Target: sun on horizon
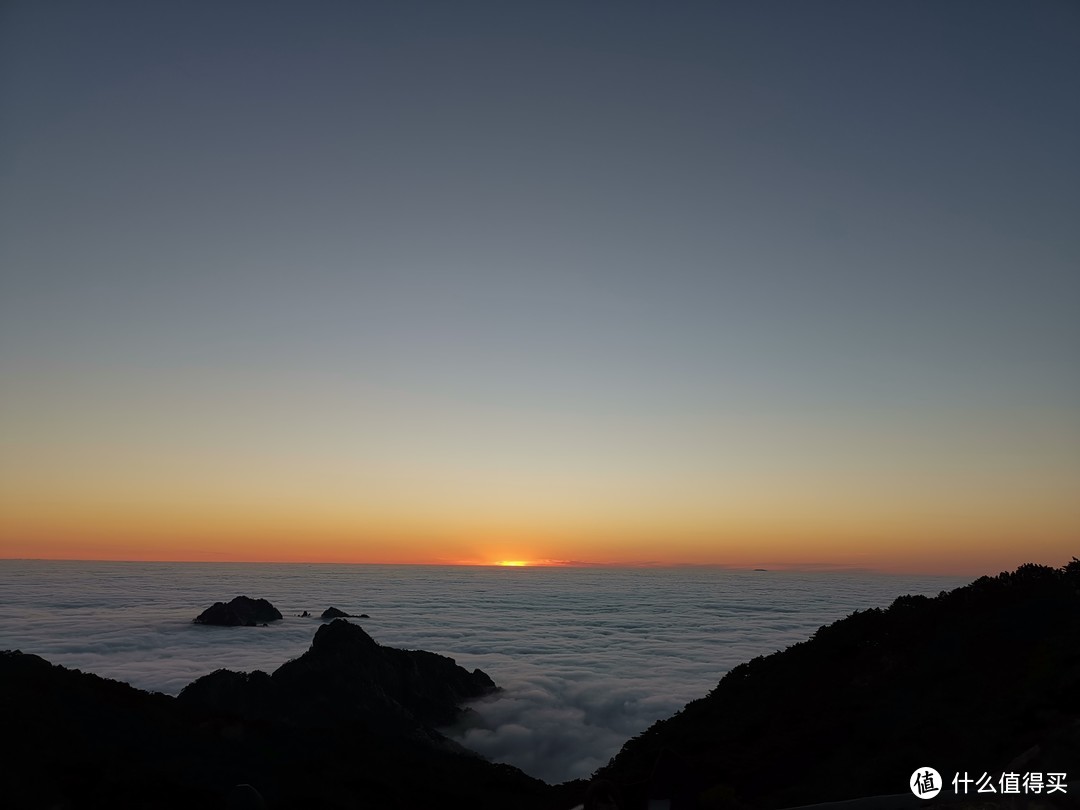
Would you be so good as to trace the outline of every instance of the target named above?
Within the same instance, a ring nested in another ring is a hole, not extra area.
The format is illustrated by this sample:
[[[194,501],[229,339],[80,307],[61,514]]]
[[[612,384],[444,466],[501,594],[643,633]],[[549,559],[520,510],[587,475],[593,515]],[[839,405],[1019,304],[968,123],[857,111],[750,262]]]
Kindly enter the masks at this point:
[[[969,4],[852,4],[859,13],[824,15],[802,2],[778,16],[759,4],[700,4],[673,13],[658,4],[575,4],[570,26],[559,3],[532,3],[527,13],[425,14],[393,4],[324,3],[317,15],[247,3],[189,4],[166,25],[149,3],[5,5],[0,200],[0,559],[24,558],[484,565],[710,565],[981,573],[1069,559],[1080,537],[1080,375],[1076,375],[1080,119],[1069,104],[1032,102],[1075,97],[1073,12],[1006,4],[971,29]]]

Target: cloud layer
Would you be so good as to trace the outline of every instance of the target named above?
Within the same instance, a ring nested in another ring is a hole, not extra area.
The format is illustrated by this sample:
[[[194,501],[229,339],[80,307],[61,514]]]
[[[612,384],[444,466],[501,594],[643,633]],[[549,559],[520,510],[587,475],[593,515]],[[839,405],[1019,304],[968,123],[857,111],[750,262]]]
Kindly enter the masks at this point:
[[[957,578],[892,576],[864,574],[726,571],[717,569],[499,569],[479,568],[101,563],[0,561],[0,649],[21,649],[57,663],[173,695],[195,678],[219,668],[271,671],[306,650],[319,621],[296,618],[305,609],[317,614],[329,605],[372,616],[360,622],[383,645],[436,651],[488,672],[504,691],[474,705],[469,723],[447,732],[477,752],[552,782],[587,776],[614,755],[625,740],[709,691],[731,666],[806,638],[818,626],[859,609],[886,605],[899,593],[933,593],[963,583]],[[268,628],[221,628],[192,625],[190,619],[213,602],[242,594],[270,599],[287,618]]]

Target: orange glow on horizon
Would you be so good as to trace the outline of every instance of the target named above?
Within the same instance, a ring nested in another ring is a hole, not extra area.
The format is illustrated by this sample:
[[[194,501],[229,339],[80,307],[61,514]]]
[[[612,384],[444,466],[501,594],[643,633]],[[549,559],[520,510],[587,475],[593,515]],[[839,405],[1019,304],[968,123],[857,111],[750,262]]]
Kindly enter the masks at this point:
[[[1012,569],[1026,561],[1060,567],[1076,553],[1076,522],[1065,512],[1017,510],[972,520],[948,513],[907,515],[863,509],[814,511],[808,504],[772,511],[644,510],[632,504],[610,516],[525,514],[513,521],[509,516],[410,513],[400,516],[288,501],[182,504],[168,501],[120,503],[91,496],[84,499],[0,497],[0,558],[184,562],[406,565],[468,565],[512,568],[712,566],[777,570],[869,570],[897,573],[979,575]]]
[[[711,536],[674,535],[666,542],[630,533],[541,537],[516,535],[509,550],[501,541],[467,533],[440,535],[424,533],[391,535],[379,540],[342,532],[301,533],[288,526],[277,532],[201,532],[133,530],[34,531],[20,528],[18,532],[0,531],[0,558],[178,562],[486,566],[504,568],[581,567],[657,567],[710,566],[780,570],[870,570],[891,573],[982,575],[1012,569],[1025,561],[1060,567],[1075,553],[1075,543],[1050,535],[1021,542],[1018,534],[925,537],[916,542],[884,534],[875,537],[807,532],[801,538],[779,532],[717,533]]]

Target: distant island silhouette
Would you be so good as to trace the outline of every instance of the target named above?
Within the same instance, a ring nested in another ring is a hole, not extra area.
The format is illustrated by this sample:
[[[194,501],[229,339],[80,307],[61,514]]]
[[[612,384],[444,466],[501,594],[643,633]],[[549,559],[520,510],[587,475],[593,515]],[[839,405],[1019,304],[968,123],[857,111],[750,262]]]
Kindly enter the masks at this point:
[[[281,612],[266,599],[253,599],[241,594],[228,602],[216,602],[193,619],[193,623],[199,624],[223,626],[245,626],[252,627],[283,619]]]
[[[340,618],[319,627],[307,652],[270,673],[219,670],[193,682],[174,698],[56,665],[21,651],[0,652],[0,715],[10,736],[4,803],[19,807],[94,807],[219,808],[263,806],[270,808],[509,808],[563,810],[573,807],[762,810],[904,792],[913,769],[930,765],[950,781],[955,772],[1070,772],[1080,760],[1080,559],[1061,568],[1029,565],[933,597],[899,596],[889,608],[862,611],[819,629],[810,640],[732,668],[709,694],[634,738],[592,780],[550,786],[508,765],[495,765],[455,744],[436,730],[464,717],[463,702],[498,691],[490,676],[479,670],[469,672],[444,655],[382,647],[357,625]],[[1069,794],[1035,797],[1040,807],[1076,806],[1079,787]],[[1006,797],[969,796],[971,807],[1005,807]]]

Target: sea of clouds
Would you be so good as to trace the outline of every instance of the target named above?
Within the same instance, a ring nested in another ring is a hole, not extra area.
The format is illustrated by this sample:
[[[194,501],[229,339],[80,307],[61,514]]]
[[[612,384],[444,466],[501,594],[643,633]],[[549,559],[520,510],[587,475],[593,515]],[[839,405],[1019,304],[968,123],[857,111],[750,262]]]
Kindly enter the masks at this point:
[[[859,609],[887,606],[900,593],[935,594],[965,582],[955,577],[906,577],[856,572],[758,572],[707,568],[651,569],[280,565],[0,561],[0,649],[20,649],[60,664],[124,681],[143,689],[176,694],[192,680],[220,668],[271,671],[307,649],[320,620],[297,618],[306,609],[316,616],[330,605],[371,618],[356,621],[382,645],[429,650],[454,657],[463,667],[484,669],[503,690],[497,695],[473,704],[469,722],[446,733],[494,761],[507,762],[551,783],[589,775],[613,756],[627,739],[709,691],[736,664],[805,639],[820,626]],[[211,604],[240,594],[270,599],[286,618],[265,628],[222,628],[193,625],[191,619]]]

